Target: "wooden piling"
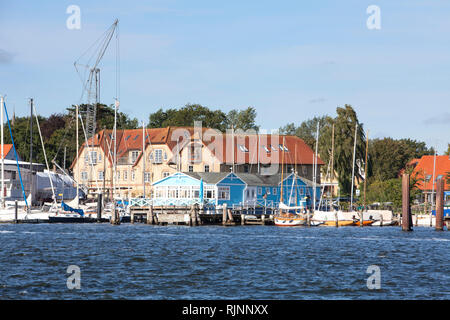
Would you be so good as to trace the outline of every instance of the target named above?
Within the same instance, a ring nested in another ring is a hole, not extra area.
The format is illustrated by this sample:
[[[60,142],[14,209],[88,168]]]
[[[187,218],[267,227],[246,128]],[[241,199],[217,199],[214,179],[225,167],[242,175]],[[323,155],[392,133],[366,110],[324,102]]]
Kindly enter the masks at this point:
[[[227,221],[227,204],[225,203],[224,202],[223,207],[222,220],[222,224],[225,225]]]
[[[15,200],[15,216],[14,223],[18,223],[18,202],[19,201]]]
[[[444,181],[443,179],[439,179],[436,183],[436,223],[435,230],[439,231],[443,231],[443,227],[444,207]]]
[[[261,225],[265,225],[265,214],[264,214],[262,215],[261,216]]]
[[[381,214],[380,219],[380,227],[384,226],[383,225],[383,214]]]
[[[97,201],[97,222],[101,222],[101,218],[102,204],[102,194],[98,194]]]
[[[339,225],[338,217],[338,213],[339,212],[335,211],[335,227],[338,227]]]
[[[245,225],[245,216],[242,214],[240,215],[241,219],[241,225]]]
[[[410,175],[408,174],[403,174],[402,179],[402,230],[405,231],[412,231],[412,221],[410,203]]]
[[[227,210],[228,214],[228,218],[229,222],[233,222],[232,210],[230,209]]]

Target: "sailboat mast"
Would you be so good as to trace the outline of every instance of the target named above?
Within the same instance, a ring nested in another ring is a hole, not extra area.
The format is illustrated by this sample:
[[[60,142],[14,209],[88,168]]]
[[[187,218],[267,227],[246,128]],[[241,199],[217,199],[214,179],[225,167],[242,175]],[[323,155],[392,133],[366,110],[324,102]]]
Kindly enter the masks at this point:
[[[0,96],[0,105],[1,112],[0,110],[1,131],[1,182],[1,205],[3,209],[5,206],[5,196],[4,171],[4,97]]]
[[[351,191],[351,198],[350,209],[350,213],[353,209],[353,198],[354,180],[355,161],[356,148],[357,134],[358,124],[356,124],[355,127],[354,146],[353,154],[352,171]]]
[[[281,170],[282,168],[281,175],[281,185],[280,198],[280,202],[284,202],[283,195],[283,188],[284,170],[284,148],[285,142],[284,144],[285,138],[283,135],[283,144],[282,157],[282,161]]]
[[[318,120],[316,132],[316,137],[315,154],[313,162],[314,162],[314,175],[313,180],[314,184],[313,197],[313,211],[317,210],[316,209],[316,205],[317,189],[317,165],[318,149],[319,129],[320,122]]]
[[[143,174],[142,172],[143,180],[143,197],[145,200],[146,194],[145,175],[145,159],[146,161],[145,152],[145,134],[144,121],[142,121],[142,138],[143,136],[142,143],[142,152],[143,170]]]
[[[79,118],[78,120],[79,114],[79,107],[80,106],[76,105],[76,147],[77,167],[77,176],[76,187],[77,185],[76,192],[76,196],[77,202],[76,200],[77,209],[79,209],[79,188],[80,172],[80,168],[79,149],[79,122],[78,124]]]
[[[33,193],[34,189],[33,176],[33,98],[30,98],[30,161],[30,209],[33,204]]]
[[[366,195],[367,179],[368,175],[367,171],[368,167],[368,149],[369,137],[368,139],[369,133],[369,129],[366,135],[366,146],[365,161],[364,178],[364,201],[363,205],[365,210],[366,204]]]

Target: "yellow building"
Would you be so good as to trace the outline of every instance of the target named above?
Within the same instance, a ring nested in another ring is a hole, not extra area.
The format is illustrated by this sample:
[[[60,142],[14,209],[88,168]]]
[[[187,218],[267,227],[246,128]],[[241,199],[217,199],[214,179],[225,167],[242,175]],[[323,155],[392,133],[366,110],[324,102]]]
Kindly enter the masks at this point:
[[[178,171],[187,172],[242,172],[266,174],[287,173],[296,170],[299,175],[312,180],[314,157],[314,153],[300,138],[293,136],[223,133],[212,129],[188,127],[169,127],[164,128],[117,130],[117,143],[114,145],[113,130],[102,130],[88,140],[88,148],[84,143],[79,150],[79,159],[74,159],[71,167],[75,180],[88,189],[89,194],[104,191],[109,198],[114,194],[122,198],[145,196],[151,197],[151,183]],[[324,163],[317,157],[318,170],[317,181],[320,184],[320,167]],[[114,154],[116,154],[116,170],[113,165]],[[117,176],[112,179],[114,170]]]

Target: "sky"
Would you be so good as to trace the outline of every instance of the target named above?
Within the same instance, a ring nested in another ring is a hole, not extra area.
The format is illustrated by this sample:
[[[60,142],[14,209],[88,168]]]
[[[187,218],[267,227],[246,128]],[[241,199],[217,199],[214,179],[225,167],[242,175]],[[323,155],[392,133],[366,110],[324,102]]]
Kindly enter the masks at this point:
[[[70,105],[84,102],[80,77],[74,66],[74,62],[86,63],[84,53],[111,26],[115,19],[119,19],[118,38],[120,68],[116,68],[117,40],[113,38],[99,66],[101,70],[101,102],[111,105],[118,96],[121,111],[146,122],[150,113],[162,108],[181,107],[188,103],[198,103],[210,108],[225,111],[254,107],[257,112],[257,122],[263,129],[270,131],[291,122],[298,124],[315,116],[328,115],[335,116],[337,107],[352,105],[370,138],[408,138],[423,141],[443,153],[450,142],[450,34],[450,1],[380,0],[264,1],[175,1],[79,1],[8,1],[0,0],[0,94],[6,95],[8,109],[21,117],[29,112],[28,99],[33,97],[38,112],[45,116],[63,111]],[[70,4],[80,7],[80,29],[68,29],[66,23],[71,14],[66,12]],[[371,4],[380,8],[380,29],[369,29],[366,22],[373,14],[366,11]]]

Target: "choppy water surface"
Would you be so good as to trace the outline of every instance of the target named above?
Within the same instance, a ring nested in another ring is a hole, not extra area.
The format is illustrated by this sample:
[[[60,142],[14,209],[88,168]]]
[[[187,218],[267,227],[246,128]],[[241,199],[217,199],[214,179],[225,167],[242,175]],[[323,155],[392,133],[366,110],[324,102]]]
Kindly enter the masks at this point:
[[[399,227],[285,228],[262,226],[234,227],[165,227],[124,224],[120,226],[105,224],[58,224],[18,225],[0,225],[0,299],[238,299],[450,299],[449,249],[450,243],[450,232],[437,232],[430,228],[415,228],[413,232],[402,232]],[[66,272],[69,265],[78,265],[81,270],[81,290],[68,290],[66,283],[69,276]],[[381,271],[381,290],[367,289],[367,268],[371,265],[378,265]]]

